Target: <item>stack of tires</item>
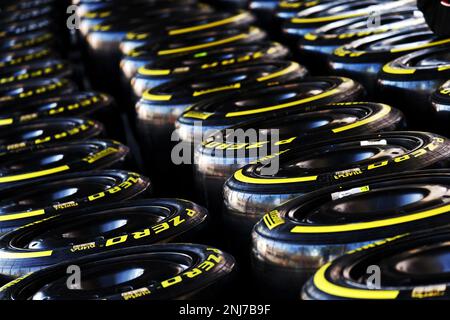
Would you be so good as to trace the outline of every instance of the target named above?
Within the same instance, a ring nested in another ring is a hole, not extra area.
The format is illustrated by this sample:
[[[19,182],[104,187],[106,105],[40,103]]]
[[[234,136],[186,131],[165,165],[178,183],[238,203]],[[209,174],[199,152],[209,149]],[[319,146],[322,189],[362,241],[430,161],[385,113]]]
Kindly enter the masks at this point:
[[[89,90],[90,80],[76,62],[78,55],[84,55],[86,49],[61,23],[66,7],[55,0],[25,0],[21,1],[3,1],[0,5],[0,23],[2,27],[0,38],[0,191],[0,299],[15,300],[107,299],[112,300],[214,298],[227,294],[226,288],[234,274],[235,262],[231,256],[208,245],[208,210],[190,201],[171,198],[152,198],[152,185],[147,177],[135,172],[138,162],[122,142],[128,135],[120,107],[111,95]],[[113,1],[78,1],[81,11],[102,10],[114,5]],[[67,278],[73,271],[73,282]]]
[[[227,235],[234,234],[228,249],[239,257],[247,258],[257,285],[265,297],[316,300],[357,299],[448,299],[448,227],[450,222],[449,191],[447,180],[450,156],[448,117],[450,51],[447,26],[437,21],[449,12],[447,2],[423,4],[425,17],[413,1],[344,1],[280,1],[275,9],[270,10],[271,19],[278,24],[280,40],[292,49],[295,60],[305,65],[312,75],[347,77],[361,84],[369,99],[392,110],[371,120],[355,119],[355,124],[334,122],[341,117],[326,117],[324,112],[314,118],[314,113],[331,107],[315,105],[302,113],[313,118],[306,129],[287,111],[284,116],[273,111],[279,108],[261,92],[247,99],[244,95],[226,99],[221,103],[213,102],[194,105],[187,113],[194,111],[207,118],[204,123],[219,126],[230,120],[230,111],[242,116],[253,102],[259,107],[257,112],[275,112],[263,123],[242,122],[238,128],[278,128],[282,139],[273,141],[266,136],[262,141],[221,141],[225,135],[213,134],[196,150],[196,181],[210,203],[222,203],[222,199],[214,197],[213,185],[223,185],[222,225]],[[236,155],[235,149],[259,148],[266,145],[272,150],[277,143],[281,147],[263,157],[255,157],[247,151]],[[346,102],[345,98],[334,106],[373,107],[376,103]],[[291,120],[299,132],[284,134],[284,128]],[[430,17],[430,7],[440,10]],[[321,121],[328,136],[319,131]],[[294,106],[288,102],[281,105],[280,109]],[[188,122],[182,117],[178,121],[185,127]]]
[[[413,0],[288,0],[225,1],[169,0],[75,0],[77,27],[68,34],[61,25],[62,6],[54,0],[27,0],[0,6],[4,33],[0,34],[0,196],[0,282],[0,298],[17,300],[108,299],[116,300],[220,298],[231,295],[264,297],[270,299],[448,299],[450,200],[450,146],[448,123],[450,112],[450,40],[426,5],[425,18]]]

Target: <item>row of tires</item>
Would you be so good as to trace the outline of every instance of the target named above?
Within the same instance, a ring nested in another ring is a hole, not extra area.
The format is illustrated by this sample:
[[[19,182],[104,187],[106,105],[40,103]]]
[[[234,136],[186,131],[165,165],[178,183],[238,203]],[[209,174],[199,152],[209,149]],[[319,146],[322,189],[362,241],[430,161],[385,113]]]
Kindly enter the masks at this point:
[[[119,99],[119,111],[107,114],[105,124],[119,112],[137,113],[137,126],[149,170],[162,171],[150,188],[147,178],[135,173],[104,168],[130,169],[126,147],[114,141],[88,140],[60,144],[44,143],[26,144],[6,153],[11,167],[22,168],[24,159],[37,164],[36,172],[17,172],[3,181],[5,204],[2,225],[0,264],[3,275],[20,277],[0,288],[0,296],[5,299],[155,299],[219,297],[233,281],[236,262],[231,256],[210,246],[186,244],[156,244],[163,242],[221,243],[236,256],[244,270],[250,257],[257,284],[271,297],[298,298],[305,282],[317,271],[302,290],[304,299],[373,298],[445,298],[445,263],[446,229],[418,235],[417,230],[436,228],[447,223],[447,170],[408,171],[448,167],[449,140],[434,133],[405,131],[406,120],[401,111],[386,104],[364,101],[365,90],[357,81],[339,76],[306,77],[309,70],[295,62],[284,60],[289,54],[283,45],[265,41],[265,32],[250,25],[257,21],[247,12],[216,13],[212,8],[184,2],[185,8],[169,2],[135,0],[121,5],[113,1],[78,1],[81,20],[80,41],[93,68],[87,68],[102,86],[112,80],[114,86],[105,85]],[[169,182],[169,192],[174,193],[179,181],[196,188],[199,202],[206,204],[210,213],[190,201],[167,199],[146,199],[152,188],[158,189],[163,181]],[[191,174],[192,166],[171,167],[171,131],[177,127],[181,146],[194,154],[195,181]],[[381,268],[381,284],[367,291],[367,267],[375,264]],[[73,265],[81,267],[81,286],[74,290],[67,285],[67,269]],[[138,73],[124,82],[119,66],[120,52],[129,45],[133,47],[120,64]],[[233,136],[225,129],[255,129],[258,135],[247,137]],[[279,169],[269,174],[264,172],[276,162]],[[426,279],[416,282],[417,273],[425,273]],[[149,18],[155,20],[156,27],[148,23]],[[189,73],[191,65],[199,71]],[[233,295],[243,288],[234,287]],[[137,95],[130,99],[130,89]],[[112,125],[112,133],[120,131]]]
[[[111,96],[93,91],[78,91],[79,87],[86,87],[84,74],[71,62],[61,56],[71,57],[71,52],[65,47],[67,36],[59,16],[67,9],[55,0],[25,0],[20,2],[4,1],[0,6],[1,42],[0,89],[0,193],[0,241],[4,241],[0,255],[0,299],[10,300],[111,299],[128,300],[141,298],[160,299],[182,299],[220,296],[234,275],[236,263],[231,256],[208,245],[186,244],[193,241],[208,243],[208,215],[205,209],[189,201],[184,200],[151,198],[152,186],[148,178],[128,170],[137,168],[136,160],[125,145],[110,138],[126,141],[128,137],[122,111]],[[67,271],[75,265],[81,271],[80,280],[70,287]]]
[[[347,251],[404,233],[440,226],[446,207],[428,198],[426,185],[409,186],[405,181],[420,176],[418,170],[396,177],[397,172],[448,167],[448,140],[442,136],[426,132],[404,131],[406,121],[414,128],[424,128],[431,113],[430,95],[441,96],[447,86],[437,89],[447,78],[447,41],[432,34],[412,1],[365,1],[341,1],[312,3],[303,11],[302,3],[295,1],[278,6],[296,14],[281,24],[285,43],[295,50],[293,56],[280,44],[260,42],[268,37],[263,31],[250,25],[255,21],[250,19],[223,27],[243,14],[231,12],[224,20],[197,20],[200,27],[191,20],[178,19],[173,23],[167,18],[168,28],[127,24],[130,17],[119,10],[98,11],[83,18],[114,15],[125,24],[112,25],[108,17],[84,36],[91,56],[102,55],[94,49],[113,47],[119,58],[107,69],[115,70],[117,78],[125,79],[121,84],[122,92],[132,92],[131,112],[136,112],[138,135],[149,167],[165,170],[159,182],[176,175],[183,178],[189,189],[194,185],[199,202],[207,206],[220,243],[227,247],[246,268],[250,257],[257,284],[265,287],[269,297],[298,297],[303,284],[320,267]],[[398,88],[407,87],[407,93],[399,96],[400,89],[384,93],[380,96],[401,110],[382,103],[362,102],[367,93],[373,98],[379,91],[376,83],[380,73],[398,75]],[[343,204],[329,203],[320,211],[294,213],[296,204],[318,193],[335,184],[331,198]],[[226,129],[242,130],[251,129],[267,132],[264,139],[232,136]],[[188,151],[186,166],[170,166],[176,146]],[[348,73],[316,62],[332,60],[334,56],[346,58]],[[381,26],[366,28],[367,15],[375,9],[381,10]],[[403,67],[391,66],[389,61],[397,57],[414,60],[414,72],[394,70],[410,68],[412,62],[393,62]],[[303,298],[330,298],[325,293],[313,295],[310,282]],[[433,117],[443,120],[446,112],[444,99]],[[263,173],[275,160],[279,163],[279,171],[269,175]],[[319,40],[315,46],[308,55],[301,42]],[[398,192],[375,183],[395,179],[391,186]],[[423,170],[427,183],[433,184],[432,172]],[[178,144],[171,143],[174,127],[178,130]],[[275,142],[271,142],[271,129],[279,129]],[[335,73],[331,76],[310,77],[311,73]],[[286,59],[295,56],[308,68]],[[358,41],[368,41],[360,48],[351,49]],[[357,229],[335,231],[349,224]],[[413,59],[403,55],[410,52],[421,57]],[[421,74],[417,77],[400,78],[414,73]],[[169,188],[172,193],[177,186],[170,182]],[[347,33],[359,26],[361,32]],[[346,14],[333,16],[337,9]],[[195,181],[190,183],[192,166]],[[350,54],[338,55],[343,49]],[[365,61],[352,60],[364,56]],[[139,99],[134,109],[132,102]],[[322,27],[332,31],[320,31]]]

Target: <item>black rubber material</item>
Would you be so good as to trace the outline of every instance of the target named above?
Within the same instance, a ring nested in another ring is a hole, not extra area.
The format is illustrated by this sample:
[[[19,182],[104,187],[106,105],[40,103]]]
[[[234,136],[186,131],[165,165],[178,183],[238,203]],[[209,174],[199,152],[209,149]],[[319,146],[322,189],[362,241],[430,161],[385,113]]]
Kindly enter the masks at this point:
[[[266,34],[262,30],[252,26],[243,26],[239,28],[216,30],[209,30],[204,32],[191,34],[162,41],[156,42],[152,41],[147,45],[142,45],[123,57],[120,63],[122,73],[125,79],[131,80],[139,68],[151,63],[155,63],[161,59],[168,58],[176,58],[181,54],[193,54],[210,50],[218,49],[237,44],[251,44],[262,41],[266,39]]]
[[[450,137],[450,129],[448,125],[450,118],[450,81],[447,81],[431,95],[432,114],[433,114],[434,123],[437,127],[435,128],[444,134],[448,137]]]
[[[15,151],[0,155],[0,171],[3,175],[0,178],[0,190],[25,181],[31,182],[38,178],[46,177],[52,175],[81,171],[110,168],[120,168],[126,165],[125,161],[129,151],[127,147],[115,141],[103,140],[88,140],[82,141],[66,142],[46,147],[42,145],[38,145],[29,150]]]
[[[69,80],[65,79],[51,78],[47,79],[43,79],[37,79],[23,83],[18,83],[0,87],[0,109],[9,106],[31,101],[38,99],[45,98],[55,95],[74,93],[77,89],[75,84]]]
[[[21,35],[8,37],[0,39],[0,50],[4,51],[9,50],[19,50],[42,45],[51,46],[54,41],[54,34],[48,31],[44,30],[27,33]]]
[[[44,16],[48,16],[54,13],[52,6],[36,6],[38,7],[29,8],[18,10],[12,9],[14,10],[0,12],[0,23],[9,23],[27,20],[36,18]]]
[[[449,300],[448,285],[449,281],[448,274],[448,263],[449,241],[450,236],[448,227],[444,227],[425,232],[420,231],[412,234],[390,238],[348,253],[332,263],[321,268],[305,286],[302,293],[302,298],[310,300],[346,300],[350,299],[395,300]],[[369,277],[374,271],[368,272],[369,266],[378,265],[380,273],[380,285],[376,286]]]
[[[345,18],[349,18],[362,16],[366,16],[373,12],[387,11],[407,5],[413,5],[415,1],[407,0],[395,1],[395,2],[383,0],[382,1],[376,0],[349,0],[347,1],[336,1],[320,3],[318,5],[305,9],[304,9],[297,13],[295,17],[285,22],[282,27],[284,36],[289,40],[293,41],[316,29],[329,23],[341,20]]]
[[[201,241],[199,234],[206,227],[208,213],[205,209],[189,201],[172,199],[143,199],[119,203],[113,203],[88,207],[80,210],[76,209],[63,215],[58,214],[45,217],[6,234],[0,238],[0,273],[13,276],[20,276],[61,262],[107,251],[158,243]]]
[[[135,198],[139,195],[147,195],[151,193],[150,183],[147,178],[136,173],[116,170],[97,170],[99,171],[80,172],[48,177],[37,179],[31,185],[27,182],[20,183],[10,188],[5,188],[0,191],[2,200],[0,204],[1,209],[0,218],[0,233],[9,232],[19,227],[56,214],[61,215],[70,214],[74,211],[91,206]]]
[[[46,98],[38,99],[18,104],[11,104],[0,109],[0,129],[7,128],[12,125],[25,124],[33,120],[43,121],[50,118],[79,116],[86,117],[96,120],[104,125],[107,136],[120,141],[125,141],[125,134],[119,109],[112,97],[102,93],[90,91],[86,92],[79,92],[61,95],[56,95]]]
[[[103,133],[103,124],[92,120],[81,118],[53,118],[44,120],[32,121],[26,123],[0,129],[0,154],[2,154],[16,150],[32,149],[34,147],[40,145],[44,145],[77,140],[84,140],[97,137]]]
[[[424,128],[433,129],[431,122],[426,120],[430,118],[430,104],[429,99],[432,93],[437,90],[444,81],[450,78],[450,45],[448,44],[412,52],[394,60],[386,64],[380,72],[378,76],[378,92],[383,101],[390,103],[403,110],[410,119],[414,119]]]
[[[236,44],[229,47],[225,46],[218,49],[208,50],[201,52],[175,55],[172,57],[159,59],[138,69],[131,82],[135,96],[140,97],[146,89],[151,89],[157,86],[182,77],[187,76],[193,73],[202,72],[208,73],[222,67],[245,64],[256,60],[259,61],[284,59],[289,56],[289,52],[287,48],[276,42],[257,42],[246,44]]]
[[[0,85],[11,85],[31,81],[35,79],[46,78],[70,78],[73,74],[73,69],[68,61],[57,59],[47,59],[26,64],[2,68],[0,70]]]
[[[238,92],[229,95],[214,97],[194,104],[177,119],[177,127],[180,137],[185,141],[192,142],[195,138],[198,144],[207,138],[204,134],[209,131],[221,130],[235,126],[250,120],[259,119],[268,120],[276,115],[280,116],[284,112],[288,114],[308,111],[310,107],[339,102],[349,102],[364,97],[364,91],[362,86],[348,78],[334,77],[310,77],[303,80],[297,80],[267,87],[258,88],[243,92]]]
[[[4,52],[0,52],[0,68],[15,67],[13,66],[31,63],[43,59],[52,58],[56,57],[56,53],[48,46],[38,46],[27,49],[17,50]]]
[[[429,168],[449,167],[450,142],[444,138],[435,134],[422,132],[403,132],[399,131],[349,137],[326,141],[291,149],[278,157],[279,168],[276,174],[265,173],[261,174],[261,169],[269,167],[270,163],[251,164],[235,172],[233,176],[224,185],[224,200],[225,204],[224,219],[227,223],[228,232],[242,235],[239,239],[240,243],[248,243],[251,230],[253,226],[263,215],[278,206],[294,198],[324,187],[343,183],[377,175]],[[240,250],[246,248],[241,245]]]
[[[349,251],[381,240],[416,231],[438,227],[450,223],[450,170],[426,170],[378,176],[319,190],[294,199],[266,214],[262,220],[257,223],[252,233],[252,247],[253,265],[262,287],[273,296],[283,295],[293,299],[297,298],[303,284],[317,269]],[[429,214],[438,210],[440,214]]]
[[[198,33],[202,33],[209,30],[220,29],[237,28],[250,25],[254,23],[255,19],[251,13],[245,11],[227,12],[205,12],[200,11],[191,13],[182,13],[172,19],[174,21],[164,21],[163,26],[160,21],[156,20],[150,24],[143,25],[135,29],[130,30],[120,44],[120,49],[123,54],[128,54],[137,47],[161,40],[173,37],[178,37]]]
[[[161,245],[142,246],[89,255],[83,258],[66,262],[31,274],[20,278],[15,282],[3,287],[0,292],[0,300],[6,300],[133,300],[212,299],[230,294],[227,289],[232,281],[235,268],[235,261],[231,256],[215,248],[192,244],[159,244]],[[66,284],[68,274],[66,269],[71,265],[78,265],[82,271],[81,290],[70,290]]]
[[[424,22],[423,17],[416,7],[401,7],[401,8],[380,12],[375,25],[368,25],[368,21],[369,17],[367,15],[358,17],[339,20],[325,25],[306,34],[300,38],[296,47],[296,53],[300,61],[310,62],[307,66],[318,74],[324,74],[329,73],[328,66],[328,60],[333,53],[338,47],[359,39],[372,35],[383,34],[392,31],[410,29]]]
[[[330,67],[334,73],[344,76],[351,77],[360,82],[365,86],[369,93],[373,95],[375,91],[377,75],[380,70],[382,70],[383,65],[396,58],[420,49],[424,47],[432,47],[439,46],[446,43],[450,43],[450,39],[440,39],[430,31],[426,25],[421,26],[423,27],[418,26],[414,29],[394,31],[383,34],[366,37],[352,42],[336,49],[330,59]]]
[[[0,39],[7,37],[16,36],[32,32],[40,31],[44,30],[49,31],[54,29],[54,24],[52,20],[49,16],[43,16],[32,19],[21,21],[6,23],[0,22],[0,28],[4,32],[0,34]]]
[[[227,134],[227,129],[221,131],[219,135],[208,138],[195,151],[194,175],[196,188],[211,211],[220,213],[223,201],[222,196],[223,186],[226,180],[232,176],[235,171],[250,163],[259,159],[267,161],[288,149],[297,148],[312,143],[372,132],[387,131],[405,128],[403,115],[399,111],[383,104],[363,102],[345,102],[319,106],[300,107],[287,112],[279,112],[269,113],[266,118],[246,122],[229,129],[246,132],[250,129],[259,130],[254,138],[250,133],[248,138],[234,138],[233,133]],[[279,129],[279,136],[272,135],[268,130]]]

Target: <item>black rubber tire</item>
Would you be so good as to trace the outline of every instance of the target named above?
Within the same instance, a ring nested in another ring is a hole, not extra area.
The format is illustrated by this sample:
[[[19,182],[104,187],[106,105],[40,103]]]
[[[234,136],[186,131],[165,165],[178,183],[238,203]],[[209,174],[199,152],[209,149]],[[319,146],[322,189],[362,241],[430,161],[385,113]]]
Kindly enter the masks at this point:
[[[282,27],[283,35],[289,40],[295,42],[299,38],[316,29],[332,22],[339,21],[345,18],[351,18],[363,16],[366,16],[372,12],[388,11],[407,5],[413,5],[413,1],[407,0],[393,1],[381,0],[347,0],[345,1],[334,1],[322,3],[303,10],[297,13],[295,17],[285,22]]]
[[[237,65],[243,65],[250,62],[257,61],[285,59],[289,57],[289,52],[287,48],[276,42],[259,42],[247,44],[235,44],[233,46],[210,50],[198,53],[182,54],[169,58],[163,58],[146,65],[138,69],[131,81],[134,97],[141,97],[146,89],[151,89],[168,82],[189,75],[193,73],[204,72],[208,73],[222,67]]]
[[[27,20],[29,19],[33,19],[44,16],[48,16],[54,13],[53,6],[39,6],[17,10],[13,8],[11,11],[6,11],[0,12],[0,23],[10,23]]]
[[[294,199],[268,213],[256,225],[252,233],[252,255],[254,272],[263,291],[267,292],[270,298],[283,296],[292,299],[296,299],[302,286],[313,274],[319,268],[347,252],[386,239],[420,230],[434,228],[450,223],[450,210],[449,201],[446,195],[450,187],[450,170],[424,170],[378,176],[322,189]],[[441,214],[431,214],[437,211]]]
[[[430,120],[430,97],[439,87],[445,80],[450,79],[450,44],[425,49],[413,52],[396,59],[384,65],[378,76],[378,92],[382,100],[395,106],[401,109],[410,119],[414,119],[419,128],[432,130],[434,127]]]
[[[127,55],[139,46],[146,45],[159,40],[165,40],[168,38],[188,36],[192,34],[205,32],[217,29],[225,29],[238,28],[251,25],[255,22],[255,18],[251,13],[246,11],[224,12],[217,12],[204,10],[191,13],[182,13],[178,16],[174,17],[173,21],[165,21],[162,25],[158,22],[141,26],[137,28],[130,30],[120,44],[120,49],[123,55]]]
[[[66,142],[45,147],[39,145],[30,150],[16,151],[0,155],[0,159],[2,174],[0,178],[0,190],[6,187],[12,186],[18,183],[26,181],[30,183],[36,179],[53,175],[73,172],[86,171],[97,169],[116,168],[121,168],[126,166],[126,158],[129,151],[127,147],[115,141],[103,140],[87,140],[83,141]]]
[[[276,154],[285,152],[289,149],[312,143],[372,132],[387,131],[405,128],[404,119],[401,112],[386,105],[363,102],[351,102],[303,108],[298,108],[289,112],[275,112],[262,119],[247,122],[228,129],[247,131],[247,129],[261,130],[280,129],[279,138],[273,137],[269,134],[254,138],[249,138],[250,141],[236,141],[232,135],[227,136],[225,128],[218,136],[213,136],[207,139],[195,150],[194,159],[194,179],[197,192],[210,211],[220,214],[222,206],[222,195],[224,183],[238,169],[261,158],[268,160]],[[276,145],[271,142],[266,143],[273,139],[281,140]],[[347,119],[341,123],[339,119]],[[320,122],[324,119],[333,120]],[[235,148],[242,151],[237,152]]]
[[[450,118],[450,81],[448,81],[432,94],[431,99],[432,111],[434,122],[434,124],[438,127],[434,128],[448,137],[450,137],[450,129],[448,125]]]
[[[153,63],[165,58],[176,58],[182,54],[193,54],[211,50],[219,49],[237,44],[251,44],[262,41],[266,39],[266,33],[255,27],[241,26],[243,27],[237,28],[218,30],[211,30],[204,32],[187,35],[182,37],[178,37],[157,42],[150,41],[149,45],[142,45],[121,58],[120,66],[124,79],[131,80],[139,68],[151,63]]]
[[[242,243],[249,243],[251,230],[255,223],[266,213],[278,206],[294,198],[324,187],[382,174],[386,174],[411,170],[446,167],[449,165],[450,143],[447,139],[435,134],[422,132],[403,132],[399,131],[348,137],[316,143],[291,149],[278,156],[279,169],[276,174],[264,175],[259,174],[260,170],[270,164],[265,163],[250,164],[235,172],[233,176],[227,180],[224,186],[224,201],[225,205],[224,218],[228,232],[233,232],[235,241]],[[238,250],[246,250],[243,244]]]
[[[364,90],[360,84],[348,78],[334,77],[309,77],[302,80],[295,80],[266,87],[257,88],[243,92],[239,92],[223,96],[214,97],[194,104],[181,114],[176,123],[182,141],[202,143],[207,137],[207,131],[212,132],[236,126],[255,119],[266,119],[273,118],[273,114],[280,115],[284,113],[290,114],[292,108],[294,113],[309,111],[309,107],[341,102],[350,102],[364,97]]]
[[[0,273],[13,276],[21,276],[29,272],[36,271],[67,260],[72,260],[85,256],[130,247],[169,242],[189,242],[193,240],[199,240],[199,233],[206,227],[208,213],[205,209],[189,201],[172,199],[145,199],[90,207],[79,210],[73,210],[68,214],[51,216],[34,222],[3,235],[0,239]]]
[[[100,136],[103,132],[103,125],[97,121],[81,118],[54,118],[37,121],[32,121],[24,124],[20,124],[0,129],[0,154],[2,154],[17,150],[27,150],[39,145],[49,145],[57,143],[78,140],[84,140]]]
[[[305,9],[334,0],[286,0],[282,1],[279,0],[273,13],[277,21],[277,23],[281,23],[289,21],[297,15],[297,13]]]
[[[372,35],[382,34],[393,31],[409,28],[413,28],[419,24],[423,24],[424,20],[417,8],[418,7],[403,7],[387,11],[381,11],[379,14],[379,24],[372,26],[367,23],[369,18],[367,14],[363,16],[339,20],[325,25],[311,32],[306,33],[303,37],[300,37],[295,51],[297,56],[300,61],[304,61],[308,68],[316,72],[316,74],[324,74],[329,73],[328,65],[328,61],[333,54],[334,50],[341,46],[353,41]]]
[[[45,45],[50,47],[54,46],[55,36],[53,33],[45,30],[38,31],[27,33],[21,35],[9,37],[0,40],[0,51],[15,50],[20,50],[27,49],[32,47]]]
[[[149,168],[158,168],[157,176],[150,175],[155,184],[155,191],[159,187],[175,192],[174,185],[167,181],[168,171],[172,174],[178,170],[178,174],[186,179],[186,184],[190,184],[192,177],[192,169],[189,163],[185,166],[172,164],[172,153],[177,151],[172,149],[178,144],[175,129],[175,120],[190,105],[210,97],[214,97],[236,91],[241,91],[253,88],[266,86],[275,81],[285,81],[303,78],[307,73],[306,69],[295,62],[277,60],[275,61],[254,62],[243,65],[238,65],[217,69],[215,73],[210,74],[200,73],[184,77],[179,80],[172,81],[145,92],[142,98],[136,105],[138,138],[145,161],[149,163]],[[191,197],[192,188],[183,187],[176,196]],[[203,89],[197,92],[197,88]]]
[[[440,228],[432,231],[415,233],[392,238],[355,250],[322,267],[304,287],[301,297],[307,300],[393,300],[449,300],[448,283],[448,274],[439,262],[447,261],[445,257],[449,250],[448,245],[450,236],[447,228]],[[373,286],[368,276],[374,273],[367,268],[374,265],[379,267],[381,284],[378,288]]]
[[[95,205],[121,201],[134,198],[142,194],[147,195],[151,193],[150,183],[147,178],[136,173],[116,170],[97,170],[99,171],[80,172],[48,177],[37,179],[31,185],[27,182],[19,183],[12,187],[1,190],[3,209],[0,216],[0,233],[10,232],[22,226],[53,215],[71,214],[71,212]]]
[[[4,68],[13,67],[19,65],[26,64],[42,60],[42,59],[55,58],[57,54],[50,47],[46,46],[38,46],[31,48],[27,49],[10,51],[4,52],[0,52],[0,68]]]
[[[191,1],[192,6],[188,3],[182,4],[183,0],[172,0],[172,2],[178,2],[178,5],[171,6],[170,4],[161,8],[151,5],[148,7],[135,7],[110,18],[99,24],[94,25],[90,28],[86,37],[89,66],[88,70],[93,79],[96,79],[95,86],[109,93],[114,93],[117,89],[121,89],[120,82],[120,70],[119,65],[121,57],[120,44],[122,40],[126,37],[127,33],[142,25],[148,24],[149,20],[164,25],[166,21],[170,21],[179,19],[181,14],[182,17],[198,14],[202,11],[194,6],[195,2]],[[155,41],[162,40],[155,37]]]
[[[450,4],[448,0],[435,1],[417,0],[419,9],[423,12],[426,20],[431,29],[437,34],[441,36],[450,36],[450,27],[447,22],[450,20]]]
[[[3,32],[0,36],[0,40],[1,39],[13,36],[17,36],[32,32],[41,31],[46,30],[44,31],[49,31],[54,30],[55,26],[54,25],[54,21],[48,16],[42,16],[32,19],[28,19],[23,21],[19,21],[7,23],[2,23],[0,20],[0,25]]]
[[[52,78],[44,79],[37,79],[23,83],[0,87],[0,109],[10,106],[43,98],[47,98],[55,95],[68,94],[75,92],[77,88],[75,84],[69,80],[65,79]]]
[[[0,293],[0,300],[24,300],[33,299],[33,294],[37,294],[34,299],[43,298],[47,294],[38,294],[45,286],[50,294],[46,299],[59,300],[131,300],[216,299],[227,295],[227,290],[235,270],[235,261],[231,256],[215,248],[192,244],[159,244],[161,245],[142,246],[106,252],[99,254],[89,255],[83,258],[66,262],[20,278],[16,281],[3,287]],[[66,285],[67,277],[67,268],[71,265],[77,265],[93,281],[106,273],[113,275],[118,271],[114,268],[131,269],[136,265],[142,266],[145,271],[141,278],[131,275],[126,282],[116,281],[105,288],[94,285],[91,290],[69,290]]]
[[[70,94],[58,95],[52,96],[47,98],[32,100],[22,103],[3,107],[0,111],[0,130],[3,128],[8,128],[13,125],[25,124],[33,120],[43,121],[57,117],[77,117],[81,116],[96,120],[103,124],[105,128],[105,132],[108,137],[121,141],[126,141],[125,134],[125,129],[120,114],[121,112],[111,96],[97,92],[89,91],[87,92],[78,92]]]
[[[46,59],[44,60],[38,61],[31,63],[10,67],[0,68],[0,85],[3,86],[13,85],[26,82],[33,81],[34,79],[49,78],[71,78],[73,75],[73,69],[69,62],[58,59]]]
[[[365,86],[369,94],[376,96],[376,82],[378,72],[382,70],[383,65],[401,56],[420,49],[438,46],[448,43],[450,43],[450,39],[440,39],[432,33],[426,25],[412,29],[389,32],[384,34],[369,36],[352,42],[336,49],[330,59],[330,67],[333,73],[344,76],[350,77],[358,81]]]

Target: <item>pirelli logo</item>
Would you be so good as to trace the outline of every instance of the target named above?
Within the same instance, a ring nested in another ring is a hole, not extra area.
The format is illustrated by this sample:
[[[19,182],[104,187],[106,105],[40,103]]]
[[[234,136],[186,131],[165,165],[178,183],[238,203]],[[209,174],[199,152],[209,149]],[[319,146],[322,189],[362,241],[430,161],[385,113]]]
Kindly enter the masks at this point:
[[[263,217],[264,222],[269,230],[271,230],[280,225],[284,224],[285,222],[285,220],[280,217],[279,214],[278,210],[274,210],[270,212]]]

